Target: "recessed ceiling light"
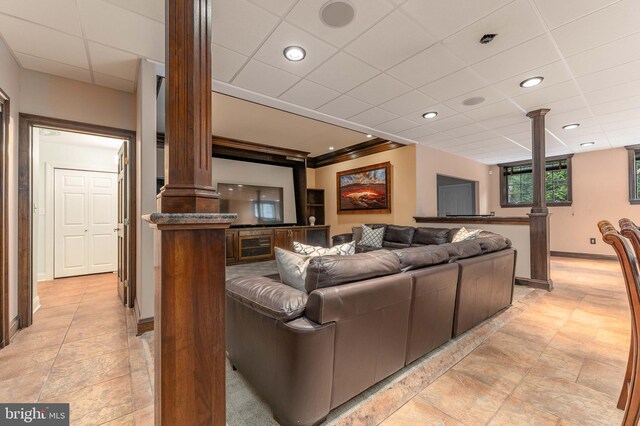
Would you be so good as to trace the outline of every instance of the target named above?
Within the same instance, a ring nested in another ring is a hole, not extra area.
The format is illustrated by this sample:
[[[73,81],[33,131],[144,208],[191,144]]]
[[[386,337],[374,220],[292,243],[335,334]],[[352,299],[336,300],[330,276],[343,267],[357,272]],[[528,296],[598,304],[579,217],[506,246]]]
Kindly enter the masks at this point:
[[[422,113],[422,117],[426,119],[431,119],[435,118],[438,114],[438,113],[434,111],[429,111],[431,112],[427,112],[423,114]]]
[[[589,142],[585,142],[580,144],[581,147],[585,147],[595,145],[595,142],[591,141]]]
[[[562,129],[567,130],[569,130],[574,129],[579,127],[581,125],[578,123],[571,123],[573,124],[568,124],[563,126]]]
[[[228,191],[232,191],[235,189],[231,188],[228,188]]]
[[[331,147],[330,145],[329,150],[334,150],[335,149],[332,145]]]
[[[283,52],[285,56],[288,60],[296,62],[296,61],[300,61],[304,59],[306,55],[306,51],[301,47],[297,46],[287,46],[289,47],[285,48]]]
[[[236,185],[239,187],[243,187],[243,185],[241,184]]]
[[[537,77],[532,77],[525,80],[520,83],[520,86],[524,88],[528,88],[536,86],[540,84],[544,79],[544,77],[540,76],[535,76]]]
[[[367,134],[366,136],[367,138],[371,138],[374,136],[370,134]]]

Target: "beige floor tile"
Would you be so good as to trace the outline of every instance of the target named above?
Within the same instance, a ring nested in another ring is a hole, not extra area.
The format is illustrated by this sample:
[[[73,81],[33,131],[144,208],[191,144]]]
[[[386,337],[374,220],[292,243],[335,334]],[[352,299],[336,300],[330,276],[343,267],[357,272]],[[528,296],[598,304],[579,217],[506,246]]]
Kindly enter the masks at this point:
[[[22,375],[6,380],[0,381],[0,400],[4,403],[18,403],[37,402],[40,393],[47,376],[41,372],[37,372],[29,375]]]
[[[46,376],[54,362],[59,349],[57,345],[29,351],[23,351],[14,345],[10,345],[0,352],[0,381],[25,375],[30,375],[35,373],[39,373]]]
[[[126,334],[122,329],[108,334],[99,335],[80,340],[73,341],[62,345],[55,361],[56,366],[68,363],[73,363],[120,350],[127,349],[128,345]]]
[[[565,379],[571,381],[576,381],[584,362],[584,358],[572,355],[551,347],[547,347],[540,357],[535,361],[530,370],[534,374],[551,378],[556,378]]]
[[[131,374],[132,378],[132,387],[134,402],[134,409],[137,411],[154,404],[154,397],[151,385],[151,381],[147,371],[141,370]]]
[[[577,383],[581,384],[609,395],[614,395],[620,392],[624,378],[626,366],[615,368],[610,365],[587,359],[580,372]]]
[[[145,408],[134,413],[135,415],[136,426],[154,426],[154,406],[149,406]]]
[[[494,389],[508,394],[513,391],[528,371],[528,367],[523,367],[500,354],[495,352],[492,347],[485,347],[473,352],[456,365],[453,369],[484,383]]]
[[[527,403],[510,396],[504,403],[493,418],[489,423],[490,426],[509,426],[520,425],[543,426],[550,426],[557,425],[560,419],[555,415],[539,410]]]
[[[452,418],[420,398],[414,398],[402,407],[383,422],[380,424],[383,426],[457,426],[462,426],[463,424]]]

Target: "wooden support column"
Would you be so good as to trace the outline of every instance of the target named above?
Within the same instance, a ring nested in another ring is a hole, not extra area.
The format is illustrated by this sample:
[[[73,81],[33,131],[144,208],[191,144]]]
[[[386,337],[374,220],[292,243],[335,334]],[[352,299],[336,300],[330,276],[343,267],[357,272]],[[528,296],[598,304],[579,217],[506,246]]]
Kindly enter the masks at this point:
[[[554,287],[550,275],[550,237],[549,214],[546,202],[546,164],[545,141],[545,116],[550,109],[539,109],[526,114],[532,121],[532,139],[533,203],[531,211],[528,215],[530,219],[531,271],[531,280],[527,283],[531,286],[545,289],[551,291]]]
[[[212,186],[211,153],[211,0],[167,0],[166,37],[166,60],[167,64],[166,105],[165,186],[158,197],[159,212],[144,217],[155,230],[155,310],[154,314],[155,344],[155,425],[225,425],[225,321],[224,317],[225,257],[225,230],[237,216],[233,214],[219,214],[218,195]]]

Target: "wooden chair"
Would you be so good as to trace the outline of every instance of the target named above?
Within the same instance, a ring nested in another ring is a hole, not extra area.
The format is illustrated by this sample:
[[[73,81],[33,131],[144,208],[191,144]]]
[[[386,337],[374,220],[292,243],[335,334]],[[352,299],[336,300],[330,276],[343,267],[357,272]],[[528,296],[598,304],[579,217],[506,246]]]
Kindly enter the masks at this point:
[[[612,246],[619,260],[626,286],[631,314],[631,345],[626,373],[618,403],[618,409],[625,409],[622,425],[627,426],[635,426],[639,418],[640,404],[640,376],[638,370],[640,359],[637,345],[638,341],[638,331],[640,324],[640,278],[636,258],[627,240],[607,221],[599,221],[598,227],[602,235],[603,241]],[[639,243],[636,249],[640,249],[640,235],[636,235],[639,229],[631,230],[625,222],[623,234],[633,242],[635,240]]]

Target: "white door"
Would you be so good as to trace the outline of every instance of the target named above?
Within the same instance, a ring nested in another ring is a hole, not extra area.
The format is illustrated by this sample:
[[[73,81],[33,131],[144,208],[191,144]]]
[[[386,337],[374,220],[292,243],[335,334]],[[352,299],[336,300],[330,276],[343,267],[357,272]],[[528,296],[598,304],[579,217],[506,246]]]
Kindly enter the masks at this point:
[[[112,272],[117,269],[116,233],[117,229],[117,174],[111,173],[61,169],[56,169],[54,179],[55,228],[54,277],[58,278],[79,275]]]

